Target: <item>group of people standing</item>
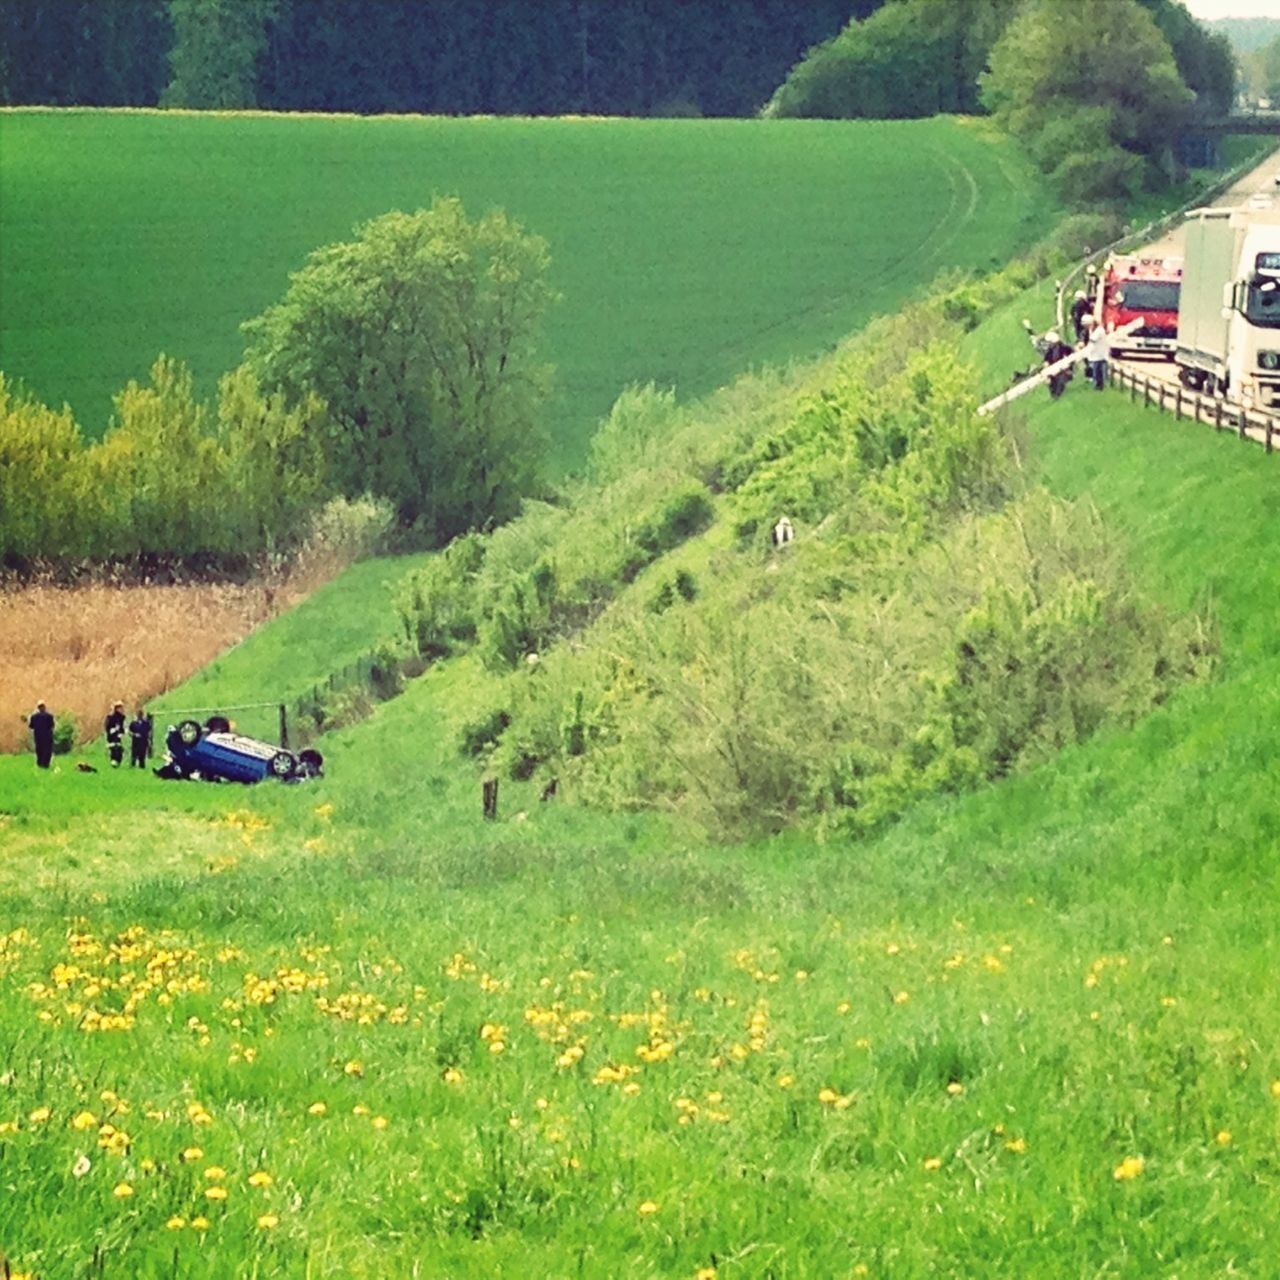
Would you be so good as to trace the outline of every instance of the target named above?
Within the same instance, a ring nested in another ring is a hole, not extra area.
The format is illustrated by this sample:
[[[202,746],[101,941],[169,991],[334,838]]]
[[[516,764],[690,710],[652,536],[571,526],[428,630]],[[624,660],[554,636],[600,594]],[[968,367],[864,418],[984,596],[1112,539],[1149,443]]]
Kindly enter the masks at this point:
[[[1083,346],[1086,375],[1097,390],[1102,390],[1105,384],[1108,364],[1111,354],[1111,337],[1100,319],[1095,319],[1095,297],[1083,290],[1076,290],[1070,313],[1078,349]],[[1096,276],[1090,276],[1096,290]]]
[[[1100,320],[1094,318],[1094,300],[1083,290],[1078,290],[1069,312],[1075,336],[1075,345],[1065,341],[1056,329],[1051,329],[1042,336],[1036,336],[1028,321],[1024,322],[1032,341],[1046,368],[1057,365],[1075,353],[1082,350],[1086,376],[1097,391],[1103,390],[1106,382],[1108,364],[1111,357],[1111,336]],[[1051,398],[1060,396],[1071,377],[1071,366],[1067,365],[1047,377]]]
[[[139,708],[131,721],[127,719],[123,702],[116,701],[104,721],[104,730],[109,760],[113,768],[123,764],[125,737],[129,739],[132,767],[144,768],[151,751],[152,724],[144,708]],[[26,721],[32,736],[37,766],[43,769],[49,769],[54,752],[56,720],[43,701],[39,701]]]

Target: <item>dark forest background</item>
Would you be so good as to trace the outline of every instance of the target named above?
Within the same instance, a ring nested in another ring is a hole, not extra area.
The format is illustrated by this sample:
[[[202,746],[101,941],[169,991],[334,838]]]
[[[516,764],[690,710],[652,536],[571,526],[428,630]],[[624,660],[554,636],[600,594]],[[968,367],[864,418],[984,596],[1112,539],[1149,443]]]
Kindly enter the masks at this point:
[[[4,0],[0,5],[0,101],[11,104],[237,107],[368,112],[539,114],[577,113],[747,116],[759,109],[805,51],[879,8],[883,0],[501,0]]]

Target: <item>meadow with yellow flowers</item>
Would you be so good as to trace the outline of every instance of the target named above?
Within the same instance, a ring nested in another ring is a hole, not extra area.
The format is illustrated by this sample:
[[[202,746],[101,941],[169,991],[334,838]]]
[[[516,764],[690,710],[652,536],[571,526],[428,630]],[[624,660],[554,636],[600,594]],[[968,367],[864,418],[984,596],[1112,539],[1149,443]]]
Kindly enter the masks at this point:
[[[716,844],[661,812],[598,812],[504,776],[497,821],[482,821],[477,771],[457,743],[478,709],[473,654],[437,662],[364,720],[323,737],[327,777],[298,787],[165,784],[143,772],[36,771],[29,756],[0,757],[0,1270],[22,1280],[266,1277],[671,1277],[682,1278],[1269,1276],[1280,1251],[1280,1005],[1272,995],[1280,834],[1271,799],[1280,744],[1280,648],[1270,621],[1280,577],[1274,539],[1272,458],[1108,397],[1072,393],[1027,409],[1027,468],[1055,494],[1094,502],[1145,585],[1175,617],[1202,608],[1222,635],[1214,678],[1176,686],[1137,724],[1114,723],[1041,763],[967,794],[938,793],[862,840],[801,827],[756,843]],[[1009,361],[1023,299],[974,340],[988,376]],[[286,670],[298,634],[285,616],[259,635]],[[264,656],[257,647],[225,660],[225,692]]]
[[[0,761],[3,935],[0,944],[0,1244],[21,1276],[796,1276],[1265,1274],[1274,1253],[1280,1119],[1280,1016],[1267,979],[1275,871],[1267,862],[1265,802],[1205,810],[1191,779],[1234,801],[1229,764],[1176,740],[1213,709],[1259,701],[1257,682],[1195,686],[1130,734],[1117,731],[996,789],[925,806],[876,842],[819,844],[797,834],[747,848],[709,848],[652,814],[612,818],[546,803],[512,783],[496,823],[482,823],[472,781],[451,762],[456,671],[433,670],[366,722],[328,737],[329,778],[309,786],[244,790],[61,771],[32,782],[30,758]]]

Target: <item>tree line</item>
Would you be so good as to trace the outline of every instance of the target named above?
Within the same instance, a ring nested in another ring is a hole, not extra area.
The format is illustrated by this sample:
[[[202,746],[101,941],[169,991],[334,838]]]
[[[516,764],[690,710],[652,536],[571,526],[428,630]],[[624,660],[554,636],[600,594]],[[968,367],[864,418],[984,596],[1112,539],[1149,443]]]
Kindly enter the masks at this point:
[[[416,213],[391,212],[358,228],[353,240],[317,249],[291,279],[283,300],[243,326],[248,340],[243,364],[223,377],[213,406],[198,400],[186,366],[161,355],[144,385],[133,381],[116,396],[114,417],[101,441],[86,441],[68,408],[52,410],[0,377],[0,572],[65,576],[105,565],[134,574],[239,572],[268,557],[286,557],[306,543],[324,512],[378,509],[402,546],[436,546],[469,530],[510,519],[540,480],[543,408],[551,372],[536,359],[541,317],[554,296],[546,283],[547,245],[495,210],[472,222],[456,199],[443,199]]]
[[[172,106],[462,114],[695,114],[741,117],[755,113],[796,59],[854,16],[868,16],[885,0],[737,0],[593,0],[346,0],[7,0],[0,8],[0,101],[11,104]]]
[[[1129,198],[1142,188],[1159,187],[1179,172],[1175,146],[1181,128],[1228,111],[1234,94],[1235,62],[1228,41],[1199,24],[1178,0],[893,0],[864,20],[853,19],[835,36],[815,47],[791,70],[764,109],[769,117],[910,118],[945,112],[987,112],[1020,141],[1068,204],[1091,205],[1100,200]]]

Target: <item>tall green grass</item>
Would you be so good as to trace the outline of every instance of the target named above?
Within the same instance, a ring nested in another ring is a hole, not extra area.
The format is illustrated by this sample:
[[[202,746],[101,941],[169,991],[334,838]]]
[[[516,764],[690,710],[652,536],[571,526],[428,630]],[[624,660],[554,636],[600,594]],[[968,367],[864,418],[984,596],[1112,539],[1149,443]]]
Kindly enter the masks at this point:
[[[1280,835],[1272,798],[1280,726],[1274,461],[1257,448],[1075,384],[1061,401],[1024,400],[1028,465],[1057,493],[1096,504],[1149,590],[1175,610],[1209,604],[1222,634],[1223,664],[1215,682],[1182,687],[1133,730],[1104,732],[1033,771],[976,794],[928,802],[876,841],[818,843],[799,833],[752,847],[703,848],[655,814],[593,815],[504,780],[497,823],[481,820],[478,780],[455,752],[474,686],[469,658],[436,666],[368,720],[328,738],[329,778],[311,787],[149,789],[150,780],[62,774],[33,781],[31,760],[0,761],[0,1140],[9,1192],[0,1204],[0,1242],[19,1268],[40,1275],[676,1276],[681,1277],[1270,1275],[1279,1249],[1280,1011],[1271,993]],[[989,378],[1020,358],[994,330],[973,340]],[[93,1029],[132,997],[131,1026]]]
[[[550,242],[554,283],[564,297],[547,331],[546,354],[558,370],[558,394],[550,418],[559,466],[581,462],[588,433],[626,383],[653,379],[690,395],[705,393],[750,364],[810,354],[878,312],[890,311],[945,266],[986,267],[1039,235],[1049,208],[1011,148],[977,125],[945,119],[907,123],[279,117],[19,110],[0,114],[5,196],[0,205],[0,368],[54,405],[68,400],[91,436],[105,429],[112,395],[130,378],[143,378],[159,350],[189,362],[205,389],[241,356],[239,324],[281,297],[289,274],[314,247],[350,236],[353,225],[393,208],[425,207],[435,195],[459,194],[474,215],[496,204]]]

